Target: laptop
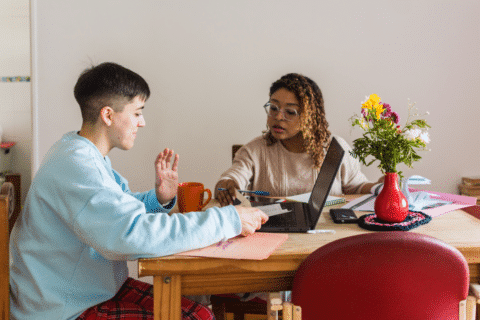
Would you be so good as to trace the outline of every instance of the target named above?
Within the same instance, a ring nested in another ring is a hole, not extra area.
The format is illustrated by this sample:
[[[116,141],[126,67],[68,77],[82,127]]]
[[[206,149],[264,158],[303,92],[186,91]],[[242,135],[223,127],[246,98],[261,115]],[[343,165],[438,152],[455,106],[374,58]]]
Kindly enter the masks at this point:
[[[263,205],[253,205],[266,212],[270,219],[257,231],[262,232],[288,232],[292,233],[296,232],[300,233],[315,229],[337,173],[342,161],[345,152],[336,139],[333,137],[310,196],[308,203],[300,202],[281,202],[273,204]]]

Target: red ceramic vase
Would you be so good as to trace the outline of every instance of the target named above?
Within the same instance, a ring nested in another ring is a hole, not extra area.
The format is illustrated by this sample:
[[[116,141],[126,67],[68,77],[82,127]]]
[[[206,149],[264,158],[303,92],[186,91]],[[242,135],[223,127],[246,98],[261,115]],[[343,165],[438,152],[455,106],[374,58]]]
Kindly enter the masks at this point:
[[[404,221],[408,214],[408,203],[406,198],[401,191],[398,184],[398,177],[397,173],[386,173],[383,189],[377,197],[375,201],[374,208],[377,218],[385,222],[391,223],[395,223]]]

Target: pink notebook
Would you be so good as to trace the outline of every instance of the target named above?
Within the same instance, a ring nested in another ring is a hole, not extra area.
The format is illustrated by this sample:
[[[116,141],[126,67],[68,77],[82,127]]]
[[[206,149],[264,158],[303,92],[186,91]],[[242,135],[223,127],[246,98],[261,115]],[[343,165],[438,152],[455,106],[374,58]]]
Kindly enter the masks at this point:
[[[240,236],[226,240],[204,248],[178,253],[177,255],[219,258],[238,259],[262,260],[268,258],[281,244],[287,240],[289,234],[275,233],[267,233],[257,232],[252,235],[246,237]]]

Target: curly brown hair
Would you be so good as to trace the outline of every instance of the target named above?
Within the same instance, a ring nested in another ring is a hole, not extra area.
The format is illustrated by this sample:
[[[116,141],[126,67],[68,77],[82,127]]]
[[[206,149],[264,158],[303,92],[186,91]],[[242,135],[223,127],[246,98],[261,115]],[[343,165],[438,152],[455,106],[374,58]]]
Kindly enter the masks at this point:
[[[271,96],[279,89],[284,88],[295,94],[300,106],[300,126],[306,152],[312,156],[315,168],[320,168],[325,155],[325,150],[328,146],[330,139],[331,133],[328,129],[328,123],[326,119],[322,92],[316,83],[308,77],[295,73],[290,73],[283,76],[271,85],[269,95]],[[271,133],[270,129],[264,132],[264,139],[266,139],[268,147],[277,142]]]

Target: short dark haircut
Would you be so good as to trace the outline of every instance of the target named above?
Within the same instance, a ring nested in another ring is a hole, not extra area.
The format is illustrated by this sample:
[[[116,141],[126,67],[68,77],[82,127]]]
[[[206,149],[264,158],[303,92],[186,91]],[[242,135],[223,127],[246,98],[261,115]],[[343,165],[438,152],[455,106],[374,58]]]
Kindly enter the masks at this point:
[[[101,109],[106,106],[111,106],[115,111],[122,112],[124,104],[119,104],[118,101],[130,101],[138,96],[144,100],[148,99],[150,95],[149,87],[146,81],[138,74],[120,65],[110,62],[106,62],[95,66],[93,66],[83,71],[79,77],[74,88],[74,96],[81,109],[83,121],[87,123],[95,123],[99,116]]]

